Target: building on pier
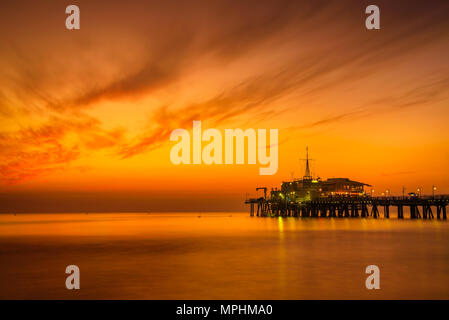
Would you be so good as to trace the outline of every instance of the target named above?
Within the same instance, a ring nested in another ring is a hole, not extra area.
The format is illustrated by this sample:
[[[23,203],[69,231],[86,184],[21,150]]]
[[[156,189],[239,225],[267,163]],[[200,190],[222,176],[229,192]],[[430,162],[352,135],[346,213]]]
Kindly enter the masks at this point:
[[[300,202],[336,196],[359,197],[367,197],[364,187],[372,187],[368,184],[351,180],[347,178],[330,178],[326,180],[322,180],[319,177],[315,178],[311,174],[309,162],[308,147],[306,150],[306,164],[305,173],[302,179],[294,179],[291,181],[282,182],[280,189],[272,189],[270,196],[272,200],[287,200],[287,202]]]

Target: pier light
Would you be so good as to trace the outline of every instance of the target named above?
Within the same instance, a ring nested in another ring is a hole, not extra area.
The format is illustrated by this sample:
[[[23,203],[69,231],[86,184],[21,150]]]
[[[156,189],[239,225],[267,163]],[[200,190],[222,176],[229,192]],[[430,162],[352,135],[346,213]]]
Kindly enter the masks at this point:
[[[432,188],[432,195],[434,198],[435,194],[436,189],[437,190],[436,186],[433,185]]]

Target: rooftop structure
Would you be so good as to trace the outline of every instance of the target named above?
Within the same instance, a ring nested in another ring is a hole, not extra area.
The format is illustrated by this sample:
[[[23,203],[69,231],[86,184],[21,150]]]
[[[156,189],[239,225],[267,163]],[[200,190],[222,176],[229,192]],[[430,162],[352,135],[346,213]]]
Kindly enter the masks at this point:
[[[323,181],[320,177],[314,178],[313,177],[310,170],[308,148],[306,148],[306,158],[304,159],[306,163],[305,173],[302,179],[282,182],[280,189],[272,189],[270,195],[273,200],[279,199],[280,200],[285,199],[291,202],[306,201],[334,196],[339,196],[362,197],[367,195],[363,187],[371,185],[365,183],[352,180],[348,178],[330,178]]]

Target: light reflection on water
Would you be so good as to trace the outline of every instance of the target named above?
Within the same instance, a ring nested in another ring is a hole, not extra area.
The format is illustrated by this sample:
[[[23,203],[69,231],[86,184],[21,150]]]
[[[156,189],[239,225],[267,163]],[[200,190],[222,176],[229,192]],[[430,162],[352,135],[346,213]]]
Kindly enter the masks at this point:
[[[308,219],[286,218],[252,218],[246,213],[176,213],[164,214],[129,213],[125,214],[36,214],[0,215],[0,298],[24,298],[163,299],[411,299],[449,299],[449,223],[442,221],[407,221],[352,218],[344,219],[314,218]],[[65,290],[65,266],[75,264],[81,268],[81,291]],[[365,289],[365,267],[371,264],[379,265],[381,272],[381,290],[369,291]]]

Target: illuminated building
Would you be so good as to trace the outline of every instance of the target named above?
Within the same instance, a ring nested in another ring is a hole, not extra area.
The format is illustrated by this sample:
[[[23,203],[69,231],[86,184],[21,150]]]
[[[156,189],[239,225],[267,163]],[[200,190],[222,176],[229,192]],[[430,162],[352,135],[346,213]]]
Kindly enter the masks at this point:
[[[362,197],[367,195],[364,189],[365,186],[371,187],[369,184],[351,180],[347,178],[330,178],[324,181],[319,178],[314,179],[310,171],[309,162],[308,151],[307,149],[306,160],[306,166],[305,173],[302,179],[284,182],[282,182],[280,190],[274,188],[271,192],[271,199],[285,199],[292,202],[298,202],[316,199],[318,198],[337,197]]]

